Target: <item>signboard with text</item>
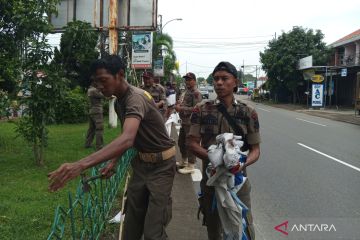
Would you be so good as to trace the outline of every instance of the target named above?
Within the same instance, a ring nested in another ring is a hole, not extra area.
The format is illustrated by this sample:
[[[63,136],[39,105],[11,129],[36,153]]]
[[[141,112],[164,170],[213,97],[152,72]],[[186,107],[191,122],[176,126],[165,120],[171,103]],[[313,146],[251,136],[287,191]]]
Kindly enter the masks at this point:
[[[164,75],[164,68],[163,57],[161,57],[154,60],[154,66],[153,70],[154,72],[154,76],[159,77],[163,77]]]
[[[343,69],[341,69],[341,77],[346,77],[347,75],[347,69],[345,68]]]
[[[137,32],[132,34],[132,67],[136,69],[151,69],[152,67],[152,32]]]
[[[324,87],[324,85],[322,84],[312,84],[312,91],[311,106],[316,107],[322,107],[323,105]]]
[[[298,70],[299,68],[299,70],[311,68],[313,65],[313,60],[312,56],[308,56],[308,57],[303,58],[299,60]]]

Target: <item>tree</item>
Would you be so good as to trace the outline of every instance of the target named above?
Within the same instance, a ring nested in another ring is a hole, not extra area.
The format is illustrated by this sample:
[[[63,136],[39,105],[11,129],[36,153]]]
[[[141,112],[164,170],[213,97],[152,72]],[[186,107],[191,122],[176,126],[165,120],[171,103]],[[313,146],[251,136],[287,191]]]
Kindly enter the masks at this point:
[[[96,47],[99,39],[99,33],[92,28],[90,23],[79,21],[69,22],[65,28],[65,32],[61,35],[60,50],[55,49],[55,53],[54,62],[61,65],[64,69],[66,78],[70,80],[71,84],[71,88],[75,88],[76,86],[80,86],[83,88],[87,88],[90,84],[89,80],[90,74],[90,69],[91,62],[98,58],[99,52]]]
[[[17,83],[21,80],[21,69],[23,62],[29,43],[33,41],[43,34],[47,34],[51,30],[51,26],[48,21],[46,14],[51,14],[56,12],[56,5],[60,0],[29,0],[25,1],[13,0],[0,0],[0,47],[0,67],[0,88],[14,94]]]
[[[260,60],[262,64],[262,68],[267,74],[269,81],[268,85],[271,92],[275,94],[275,99],[279,93],[285,95],[288,90],[292,95],[293,103],[296,103],[297,99],[299,99],[299,87],[304,85],[304,80],[301,71],[297,70],[298,61],[301,57],[311,55],[313,56],[314,65],[326,65],[329,55],[329,51],[323,41],[324,36],[320,30],[316,30],[315,32],[311,29],[308,30],[297,26],[287,33],[283,33],[278,39],[273,39],[268,45],[264,52],[260,52]]]
[[[21,99],[21,103],[27,108],[24,112],[25,116],[21,118],[16,127],[16,131],[32,146],[36,164],[40,166],[44,165],[43,150],[47,145],[48,133],[46,125],[53,120],[55,111],[59,102],[61,102],[66,87],[65,80],[59,76],[59,66],[56,64],[49,64],[49,61],[52,55],[51,47],[46,43],[44,35],[39,35],[38,38],[34,38],[28,44],[26,57],[23,64],[23,79],[21,83],[21,90],[26,90],[27,94]]]
[[[166,79],[170,79],[170,75],[172,74],[173,70],[178,70],[177,68],[176,59],[176,55],[173,49],[173,41],[170,35],[167,34],[154,32],[153,35],[153,59],[155,59],[160,56],[164,56],[164,78]]]

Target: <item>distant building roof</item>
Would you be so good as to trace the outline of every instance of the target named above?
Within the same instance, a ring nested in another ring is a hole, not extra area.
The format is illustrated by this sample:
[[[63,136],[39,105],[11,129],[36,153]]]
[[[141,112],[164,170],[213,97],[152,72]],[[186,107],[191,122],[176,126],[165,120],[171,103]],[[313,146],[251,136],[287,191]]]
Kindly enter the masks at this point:
[[[353,42],[357,40],[360,40],[360,28],[352,33],[345,36],[331,44],[329,45],[332,47],[336,47],[340,46]]]

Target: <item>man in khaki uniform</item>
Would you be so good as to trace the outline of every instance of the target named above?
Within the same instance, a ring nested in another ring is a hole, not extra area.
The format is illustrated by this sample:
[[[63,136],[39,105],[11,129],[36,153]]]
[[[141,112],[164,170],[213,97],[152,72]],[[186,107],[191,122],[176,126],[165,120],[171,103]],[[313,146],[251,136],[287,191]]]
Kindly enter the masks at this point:
[[[189,145],[194,154],[203,160],[203,177],[200,184],[201,190],[203,195],[200,199],[201,207],[208,233],[208,238],[212,240],[218,240],[222,239],[222,228],[217,210],[213,208],[214,188],[206,185],[208,178],[204,171],[209,163],[207,151],[209,146],[216,143],[216,136],[222,133],[234,133],[238,135],[228,122],[222,113],[218,110],[220,105],[223,104],[230,116],[234,119],[237,126],[241,128],[244,136],[242,136],[246,147],[249,151],[246,162],[243,167],[240,167],[239,171],[246,170],[247,167],[257,161],[260,155],[260,142],[259,123],[257,114],[254,108],[235,99],[234,94],[237,90],[237,70],[230,62],[220,62],[215,68],[212,74],[214,78],[214,86],[217,96],[217,100],[207,100],[199,104],[195,107],[191,116],[191,126],[189,134]],[[244,185],[237,194],[242,202],[247,206],[249,210],[246,217],[248,226],[246,230],[248,236],[251,240],[255,240],[255,235],[251,211],[250,192],[251,186],[248,178]]]
[[[92,145],[92,141],[93,143],[94,136],[96,136],[95,140],[96,144],[96,150],[100,150],[103,146],[103,133],[104,129],[103,122],[103,107],[102,100],[104,99],[104,95],[99,90],[95,88],[93,80],[87,92],[87,95],[89,99],[90,108],[89,111],[89,127],[87,132],[85,144],[85,148],[90,148]]]
[[[142,76],[144,84],[140,87],[149,93],[153,98],[156,104],[156,105],[163,116],[165,116],[166,108],[166,93],[165,88],[161,85],[154,82],[154,77],[152,72],[146,71],[145,71]]]
[[[100,150],[76,162],[63,164],[56,170],[48,174],[50,191],[55,191],[63,187],[70,180],[80,175],[84,170],[106,161],[110,160],[105,168],[100,171],[105,178],[111,176],[118,159],[126,150],[132,147],[137,148],[138,154],[131,162],[133,172],[128,187],[125,214],[123,239],[128,240],[150,240],[164,240],[168,239],[165,229],[171,218],[171,191],[176,170],[174,141],[167,134],[162,117],[151,95],[146,91],[128,84],[125,78],[125,65],[119,57],[114,54],[103,59],[96,60],[91,67],[96,83],[97,88],[107,97],[116,96],[115,110],[121,121],[123,130],[121,135]]]
[[[190,72],[183,76],[186,86],[186,90],[182,94],[175,108],[175,109],[179,114],[181,121],[181,126],[179,135],[178,140],[178,144],[182,157],[182,158],[177,164],[180,168],[178,173],[185,174],[189,174],[194,172],[194,167],[196,160],[195,156],[189,149],[187,145],[186,136],[188,135],[190,128],[190,118],[192,111],[193,107],[198,103],[202,101],[202,97],[199,91],[196,86],[196,75]]]

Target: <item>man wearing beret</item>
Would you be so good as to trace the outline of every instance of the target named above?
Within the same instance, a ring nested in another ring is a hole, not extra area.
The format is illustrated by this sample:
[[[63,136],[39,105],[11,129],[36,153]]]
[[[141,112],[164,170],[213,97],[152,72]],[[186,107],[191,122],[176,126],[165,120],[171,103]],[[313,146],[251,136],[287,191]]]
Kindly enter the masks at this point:
[[[144,85],[141,86],[141,88],[149,93],[153,98],[156,104],[156,105],[162,114],[164,116],[166,108],[166,93],[164,87],[163,87],[159,84],[154,83],[154,78],[153,73],[149,71],[145,71],[142,75],[142,80],[143,78]]]
[[[172,208],[171,191],[176,171],[175,154],[176,154],[175,143],[168,135],[161,115],[151,95],[147,92],[129,84],[125,77],[126,65],[116,54],[101,59],[95,60],[90,69],[95,80],[96,86],[106,97],[116,96],[115,110],[122,124],[122,133],[110,143],[98,151],[75,162],[62,164],[58,169],[48,174],[50,183],[49,190],[55,191],[63,187],[69,181],[78,176],[87,169],[107,161],[108,163],[100,172],[105,177],[110,177],[113,173],[118,161],[127,149],[134,147],[137,151],[137,155],[131,160],[132,175],[128,185],[124,224],[124,234],[122,239],[127,240],[153,239],[160,240],[167,240],[166,227],[170,221]]]
[[[195,106],[191,118],[191,126],[189,132],[189,146],[193,153],[199,158],[203,160],[203,177],[200,184],[202,195],[199,200],[200,204],[200,208],[204,216],[204,222],[207,227],[208,234],[208,238],[212,240],[218,240],[222,239],[222,228],[217,209],[213,207],[214,201],[214,188],[206,185],[208,179],[205,170],[209,163],[209,159],[207,150],[209,146],[216,143],[216,136],[223,133],[233,133],[236,135],[241,135],[244,142],[244,147],[241,151],[248,151],[247,158],[245,164],[238,169],[238,172],[243,171],[246,176],[246,168],[254,163],[259,159],[260,153],[260,137],[258,116],[254,108],[235,99],[234,92],[236,92],[238,83],[236,68],[230,62],[220,62],[215,68],[212,74],[214,87],[217,97],[215,100],[207,100]],[[248,209],[247,215],[245,216],[247,227],[245,231],[248,239],[255,240],[255,235],[251,211],[250,192],[251,188],[249,179],[248,177],[243,186],[237,193],[240,200],[245,204]],[[228,118],[233,121],[228,122]]]
[[[176,163],[180,169],[179,168],[179,173],[184,174],[190,174],[194,172],[196,159],[194,155],[189,149],[187,145],[187,136],[189,132],[190,128],[190,117],[194,106],[198,103],[202,101],[202,97],[199,91],[196,86],[196,77],[194,73],[188,72],[183,78],[185,81],[186,88],[185,92],[181,95],[179,100],[175,108],[175,109],[179,114],[181,121],[181,126],[179,134],[178,143],[182,157],[182,159]]]

